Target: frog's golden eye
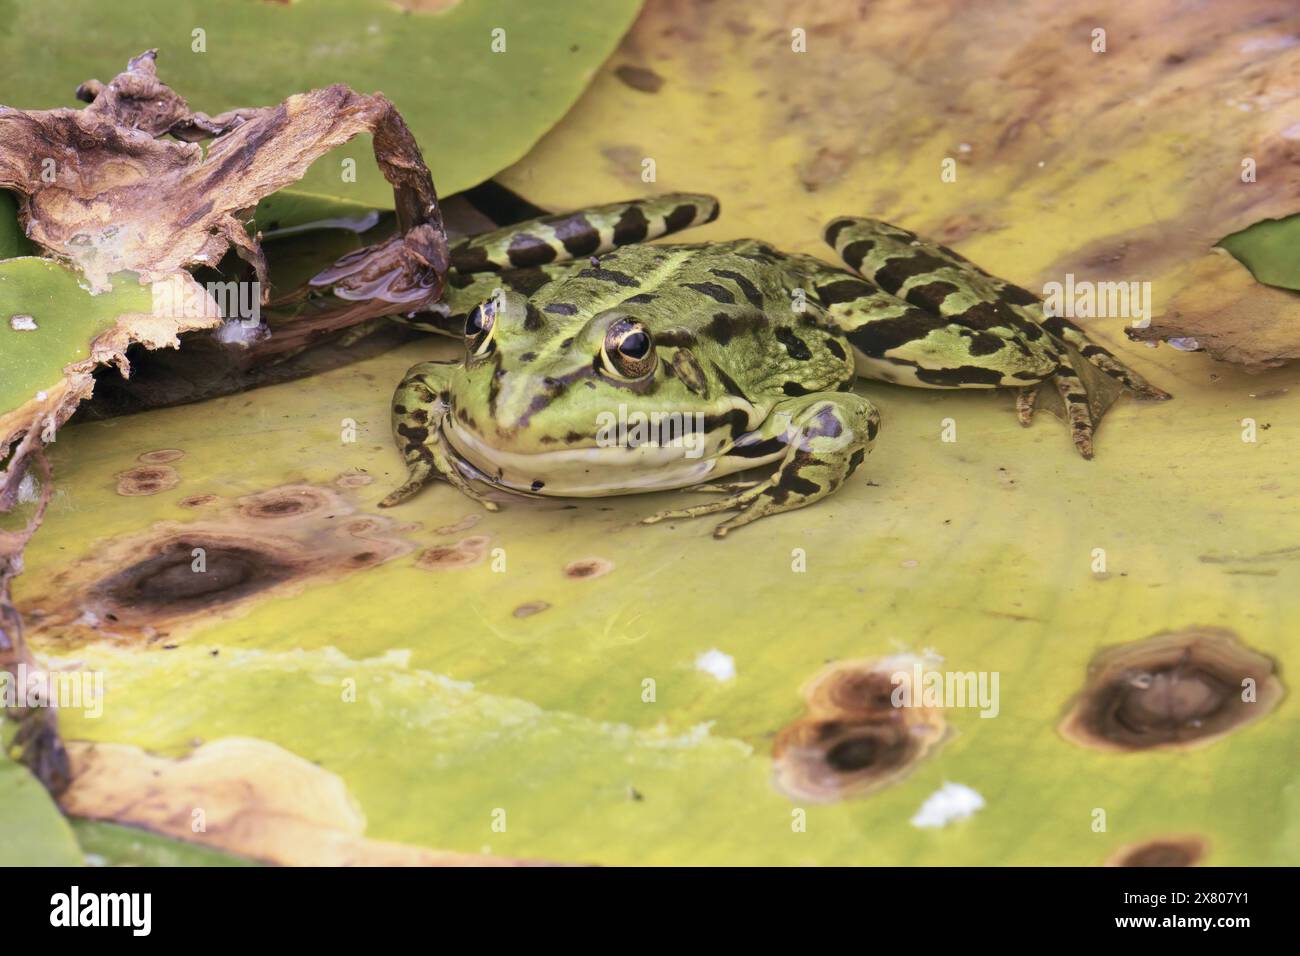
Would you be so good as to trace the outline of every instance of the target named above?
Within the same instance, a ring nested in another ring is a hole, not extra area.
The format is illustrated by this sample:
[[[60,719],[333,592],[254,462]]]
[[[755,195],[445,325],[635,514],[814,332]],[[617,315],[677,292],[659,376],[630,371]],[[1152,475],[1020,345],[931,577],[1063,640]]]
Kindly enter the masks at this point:
[[[494,332],[495,328],[496,306],[495,300],[489,300],[471,310],[466,319],[464,333],[467,348],[470,356],[481,356],[490,353],[495,343]]]
[[[602,349],[602,359],[605,370],[615,377],[633,380],[645,378],[655,370],[658,356],[649,331],[639,322],[629,319],[620,319],[609,326]]]

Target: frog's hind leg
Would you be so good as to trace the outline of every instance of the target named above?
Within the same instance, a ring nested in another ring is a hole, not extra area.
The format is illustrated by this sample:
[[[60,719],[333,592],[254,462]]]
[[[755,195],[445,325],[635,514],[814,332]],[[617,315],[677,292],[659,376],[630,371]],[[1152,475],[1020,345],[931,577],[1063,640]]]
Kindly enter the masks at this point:
[[[446,380],[453,363],[439,362],[425,362],[413,366],[406,374],[395,392],[392,404],[392,423],[395,440],[406,464],[408,473],[406,481],[379,503],[380,507],[392,507],[412,497],[435,477],[442,477],[467,496],[477,501],[490,511],[498,511],[498,506],[474,489],[461,473],[442,435],[441,426],[448,409],[445,397]]]
[[[533,267],[602,255],[617,247],[651,240],[714,220],[720,211],[716,198],[701,194],[673,193],[661,196],[609,204],[562,214],[551,215],[505,227],[460,241],[450,248],[451,269],[463,275]]]
[[[1018,420],[1023,427],[1030,427],[1041,383],[1019,389],[1016,394],[1016,406]]]
[[[1046,315],[1039,297],[982,269],[955,251],[920,237],[910,231],[879,220],[843,216],[828,224],[824,233],[826,241],[857,271],[894,293],[919,272],[962,274],[971,288],[978,291],[988,304],[1009,309],[1028,322],[1043,329],[1059,344],[1068,344],[1090,363],[1142,399],[1167,401],[1171,395],[1147,382],[1141,375],[1126,366],[1108,350],[1090,340],[1082,328],[1065,318]],[[912,282],[908,292],[918,287]]]
[[[1038,317],[1039,323],[1056,339],[1073,347],[1087,361],[1142,399],[1162,401],[1172,399],[1172,395],[1146,381],[1141,375],[1121,363],[1111,352],[1090,340],[1081,328],[1065,318],[1047,315],[1035,298],[1034,305],[1025,307]]]
[[[766,516],[804,507],[834,492],[851,475],[871,449],[879,429],[879,413],[866,398],[845,392],[818,392],[777,405],[769,419],[770,438],[785,441],[785,455],[772,476],[756,483],[736,482],[737,491],[721,499],[703,504],[661,512],[642,520],[647,524],[673,519],[686,519],[739,508],[740,513],[715,527],[714,537],[725,537],[729,532]]]
[[[1082,381],[1065,360],[1052,375],[1052,381],[1062,399],[1073,442],[1080,455],[1087,460],[1093,457],[1093,437],[1095,425],[1092,415],[1088,396]],[[1026,419],[1021,417],[1022,424],[1027,424]]]

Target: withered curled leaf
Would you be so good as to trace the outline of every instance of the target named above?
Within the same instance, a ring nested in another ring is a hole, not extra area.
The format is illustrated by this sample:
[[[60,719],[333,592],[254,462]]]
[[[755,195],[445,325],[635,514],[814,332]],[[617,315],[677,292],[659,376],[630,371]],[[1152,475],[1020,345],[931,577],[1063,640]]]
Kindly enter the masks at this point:
[[[393,241],[353,255],[338,280],[336,292],[343,297],[382,300],[375,314],[416,307],[438,298],[447,262],[446,242],[435,188],[415,140],[391,102],[381,95],[362,95],[341,84],[292,96],[276,106],[236,110],[213,117],[191,111],[183,98],[157,79],[154,50],[132,59],[127,69],[107,84],[87,81],[77,93],[91,105],[79,110],[24,111],[0,106],[0,187],[20,194],[20,219],[28,237],[51,255],[74,264],[98,291],[109,287],[112,274],[130,269],[148,283],[196,265],[215,266],[230,246],[256,270],[265,302],[270,290],[265,260],[256,236],[250,236],[243,224],[259,200],[299,180],[316,157],[366,131],[373,134],[376,163],[394,191],[399,233]],[[205,152],[196,140],[213,137]]]

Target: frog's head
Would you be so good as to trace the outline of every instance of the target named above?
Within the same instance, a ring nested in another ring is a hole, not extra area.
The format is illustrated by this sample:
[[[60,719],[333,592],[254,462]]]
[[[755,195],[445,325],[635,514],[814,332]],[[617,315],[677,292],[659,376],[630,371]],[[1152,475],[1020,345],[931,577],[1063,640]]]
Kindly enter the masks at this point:
[[[721,448],[760,421],[763,414],[746,400],[711,383],[687,347],[689,335],[644,311],[630,311],[627,304],[599,311],[589,317],[549,314],[515,292],[502,292],[475,309],[466,320],[467,359],[451,380],[445,434],[460,456],[484,474],[507,487],[566,495],[614,494],[636,489],[683,486],[707,477]]]

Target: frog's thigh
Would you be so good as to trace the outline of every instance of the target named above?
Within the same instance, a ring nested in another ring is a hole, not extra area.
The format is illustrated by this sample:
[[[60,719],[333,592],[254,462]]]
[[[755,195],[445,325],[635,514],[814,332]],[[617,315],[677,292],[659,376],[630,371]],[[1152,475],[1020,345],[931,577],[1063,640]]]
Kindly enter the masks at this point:
[[[817,392],[777,405],[764,429],[785,443],[785,455],[771,477],[733,495],[706,504],[663,512],[644,519],[647,524],[669,519],[694,517],[739,508],[741,513],[717,526],[713,535],[721,538],[732,530],[768,515],[802,508],[834,492],[852,474],[871,449],[879,429],[880,415],[868,399],[850,393]]]

